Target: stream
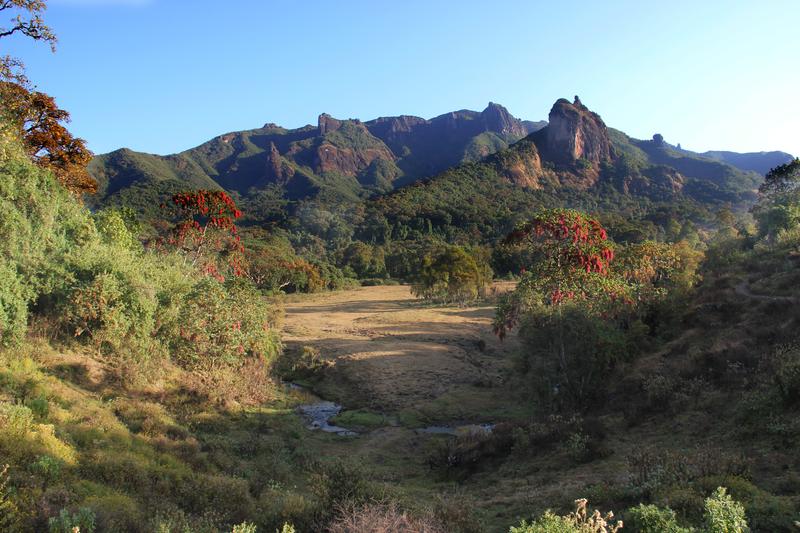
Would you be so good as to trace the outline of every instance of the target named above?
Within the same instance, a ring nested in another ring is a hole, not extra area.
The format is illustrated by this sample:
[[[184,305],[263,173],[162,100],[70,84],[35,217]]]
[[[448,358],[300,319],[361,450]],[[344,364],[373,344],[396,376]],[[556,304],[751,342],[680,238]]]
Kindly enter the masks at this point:
[[[317,430],[342,436],[358,436],[359,433],[347,428],[331,424],[330,420],[336,416],[342,411],[343,407],[336,403],[320,399],[312,403],[301,405],[296,409],[307,422],[306,428],[310,430]],[[485,424],[467,424],[435,425],[412,429],[416,434],[444,435],[455,436],[488,434],[492,432],[494,424],[483,423]],[[306,387],[293,383],[285,384],[290,389],[303,391],[315,398]]]

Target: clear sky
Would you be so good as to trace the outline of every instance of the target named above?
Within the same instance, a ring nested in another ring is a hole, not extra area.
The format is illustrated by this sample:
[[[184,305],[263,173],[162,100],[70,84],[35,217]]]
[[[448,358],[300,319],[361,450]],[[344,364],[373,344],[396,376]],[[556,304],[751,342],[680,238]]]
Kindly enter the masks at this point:
[[[726,149],[741,151],[782,150],[800,155],[800,0],[588,1],[352,0],[50,0],[46,20],[60,37],[56,55],[44,45],[4,39],[0,51],[24,58],[31,79],[73,115],[72,130],[100,154],[120,147],[165,154],[187,149],[220,134],[274,122],[290,128],[314,122],[321,111],[342,118],[370,119],[383,115],[411,114],[429,117],[462,108],[481,110],[490,100],[505,105],[518,118],[545,120],[554,100],[577,94],[610,125],[642,139],[661,132],[667,141],[693,150]]]

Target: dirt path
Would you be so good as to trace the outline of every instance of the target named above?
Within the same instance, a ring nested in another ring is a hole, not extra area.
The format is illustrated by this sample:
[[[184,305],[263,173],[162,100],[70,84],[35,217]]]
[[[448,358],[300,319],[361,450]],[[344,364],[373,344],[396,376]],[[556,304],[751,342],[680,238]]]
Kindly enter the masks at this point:
[[[516,347],[516,338],[508,339],[501,343],[492,333],[491,326],[494,308],[489,304],[472,307],[436,307],[425,304],[412,296],[408,286],[369,287],[305,297],[287,302],[284,339],[290,349],[306,345],[316,347],[324,358],[334,361],[334,369],[326,380],[340,400],[347,404],[389,411],[423,407],[430,402],[450,398],[457,403],[459,397],[472,397],[499,384],[503,370],[509,363],[508,353]],[[498,290],[508,290],[512,285],[504,284]]]
[[[752,292],[746,279],[737,284],[734,289],[737,294],[743,296],[754,299],[764,301],[790,303],[797,303],[798,299],[793,297],[785,296],[774,296],[758,294]]]

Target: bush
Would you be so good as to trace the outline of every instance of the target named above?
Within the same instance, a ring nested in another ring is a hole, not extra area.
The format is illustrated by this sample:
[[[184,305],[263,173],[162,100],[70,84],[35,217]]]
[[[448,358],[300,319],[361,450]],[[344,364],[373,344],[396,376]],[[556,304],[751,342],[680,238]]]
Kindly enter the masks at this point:
[[[530,523],[523,521],[520,526],[511,528],[509,533],[615,533],[622,529],[623,522],[613,523],[615,517],[611,511],[603,515],[598,509],[589,515],[586,499],[580,499],[575,501],[576,511],[564,516],[559,516],[548,510],[538,519]]]
[[[492,273],[488,263],[476,254],[470,253],[463,248],[456,246],[450,246],[423,258],[422,267],[412,287],[413,294],[424,299],[442,303],[452,302],[462,304],[475,300],[482,295],[485,288],[492,280]]]
[[[654,505],[648,505],[640,504],[640,505],[627,511],[625,515],[625,529],[638,533],[691,533],[690,529],[684,528],[678,525],[675,512],[668,508],[664,509],[658,507]]]
[[[17,345],[23,338],[27,329],[28,309],[30,294],[14,268],[4,260],[0,258],[0,346]]]
[[[95,530],[95,516],[91,509],[85,508],[81,508],[74,514],[63,508],[58,516],[50,518],[48,522],[49,533],[73,533],[77,530],[81,533],[93,533]]]
[[[145,251],[136,238],[137,224],[129,212],[122,210],[103,210],[93,216],[55,180],[51,173],[36,167],[27,159],[19,144],[0,122],[0,270],[0,344],[16,343],[24,337],[29,312],[47,315],[65,336],[90,342],[117,361],[132,361],[139,364],[175,355],[176,361],[190,368],[229,364],[238,365],[247,356],[271,362],[280,350],[277,332],[272,328],[275,317],[253,287],[235,283],[222,284],[210,278],[174,254]]]
[[[775,355],[774,370],[774,379],[782,399],[788,405],[792,405],[800,401],[800,348],[792,346],[783,348]]]
[[[395,504],[383,505],[372,504],[360,507],[352,507],[341,511],[327,529],[328,533],[371,533],[376,532],[409,533],[445,533],[445,529],[433,519],[429,517],[415,517],[399,509]]]
[[[743,506],[739,503],[734,501],[727,493],[725,488],[719,487],[710,498],[706,499],[705,504],[706,518],[705,516],[706,528],[707,533],[744,533],[749,531],[745,517],[745,511]]]
[[[170,350],[178,363],[188,368],[212,368],[216,365],[238,363],[246,356],[256,357],[273,362],[281,348],[277,331],[272,328],[274,317],[259,294],[245,287],[237,286],[227,288],[213,278],[204,278],[186,295],[183,308],[177,320],[162,330],[161,335],[167,338]]]
[[[520,370],[532,378],[534,389],[545,399],[562,408],[572,407],[580,409],[589,403],[601,401],[605,398],[608,387],[607,380],[612,370],[620,363],[628,359],[635,348],[624,329],[615,321],[601,317],[577,303],[568,302],[558,306],[539,306],[529,312],[524,319],[520,328],[520,336],[524,344],[524,349],[520,363]]]

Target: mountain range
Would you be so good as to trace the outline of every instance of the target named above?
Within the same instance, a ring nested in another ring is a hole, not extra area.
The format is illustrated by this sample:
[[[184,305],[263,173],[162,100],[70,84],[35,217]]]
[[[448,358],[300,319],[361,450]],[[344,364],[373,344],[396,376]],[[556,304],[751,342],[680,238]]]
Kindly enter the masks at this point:
[[[652,140],[637,140],[606,126],[598,114],[589,110],[576,95],[574,100],[559,99],[553,106],[546,122],[521,121],[499,104],[491,103],[482,111],[459,110],[428,119],[406,115],[379,118],[364,122],[357,119],[340,120],[324,113],[319,116],[317,124],[290,130],[271,123],[256,129],[221,135],[193,149],[164,157],[122,149],[95,157],[88,168],[99,184],[98,196],[92,200],[95,204],[157,205],[165,194],[189,188],[225,189],[246,198],[261,194],[284,201],[320,198],[355,199],[384,194],[408,185],[426,181],[457,166],[482,161],[515,186],[532,189],[555,186],[585,189],[609,180],[624,194],[645,195],[664,192],[685,194],[699,201],[715,201],[736,204],[753,200],[760,178],[768,169],[793,159],[784,152],[738,153],[725,151],[696,153],[669,144],[657,133]]]
[[[462,162],[477,160],[506,147],[547,124],[543,122],[524,121],[514,117],[501,105],[490,103],[482,113],[463,109],[428,119],[412,116],[383,117],[365,122],[356,119],[340,120],[324,113],[319,116],[317,125],[288,130],[270,122],[261,128],[221,135],[197,147],[178,154],[159,156],[123,149],[95,157],[89,169],[99,184],[99,199],[106,199],[127,188],[149,184],[162,188],[166,186],[205,188],[221,187],[244,195],[270,186],[279,188],[284,196],[291,199],[305,198],[329,189],[344,196],[356,196],[374,192],[383,192],[437,173]]]

